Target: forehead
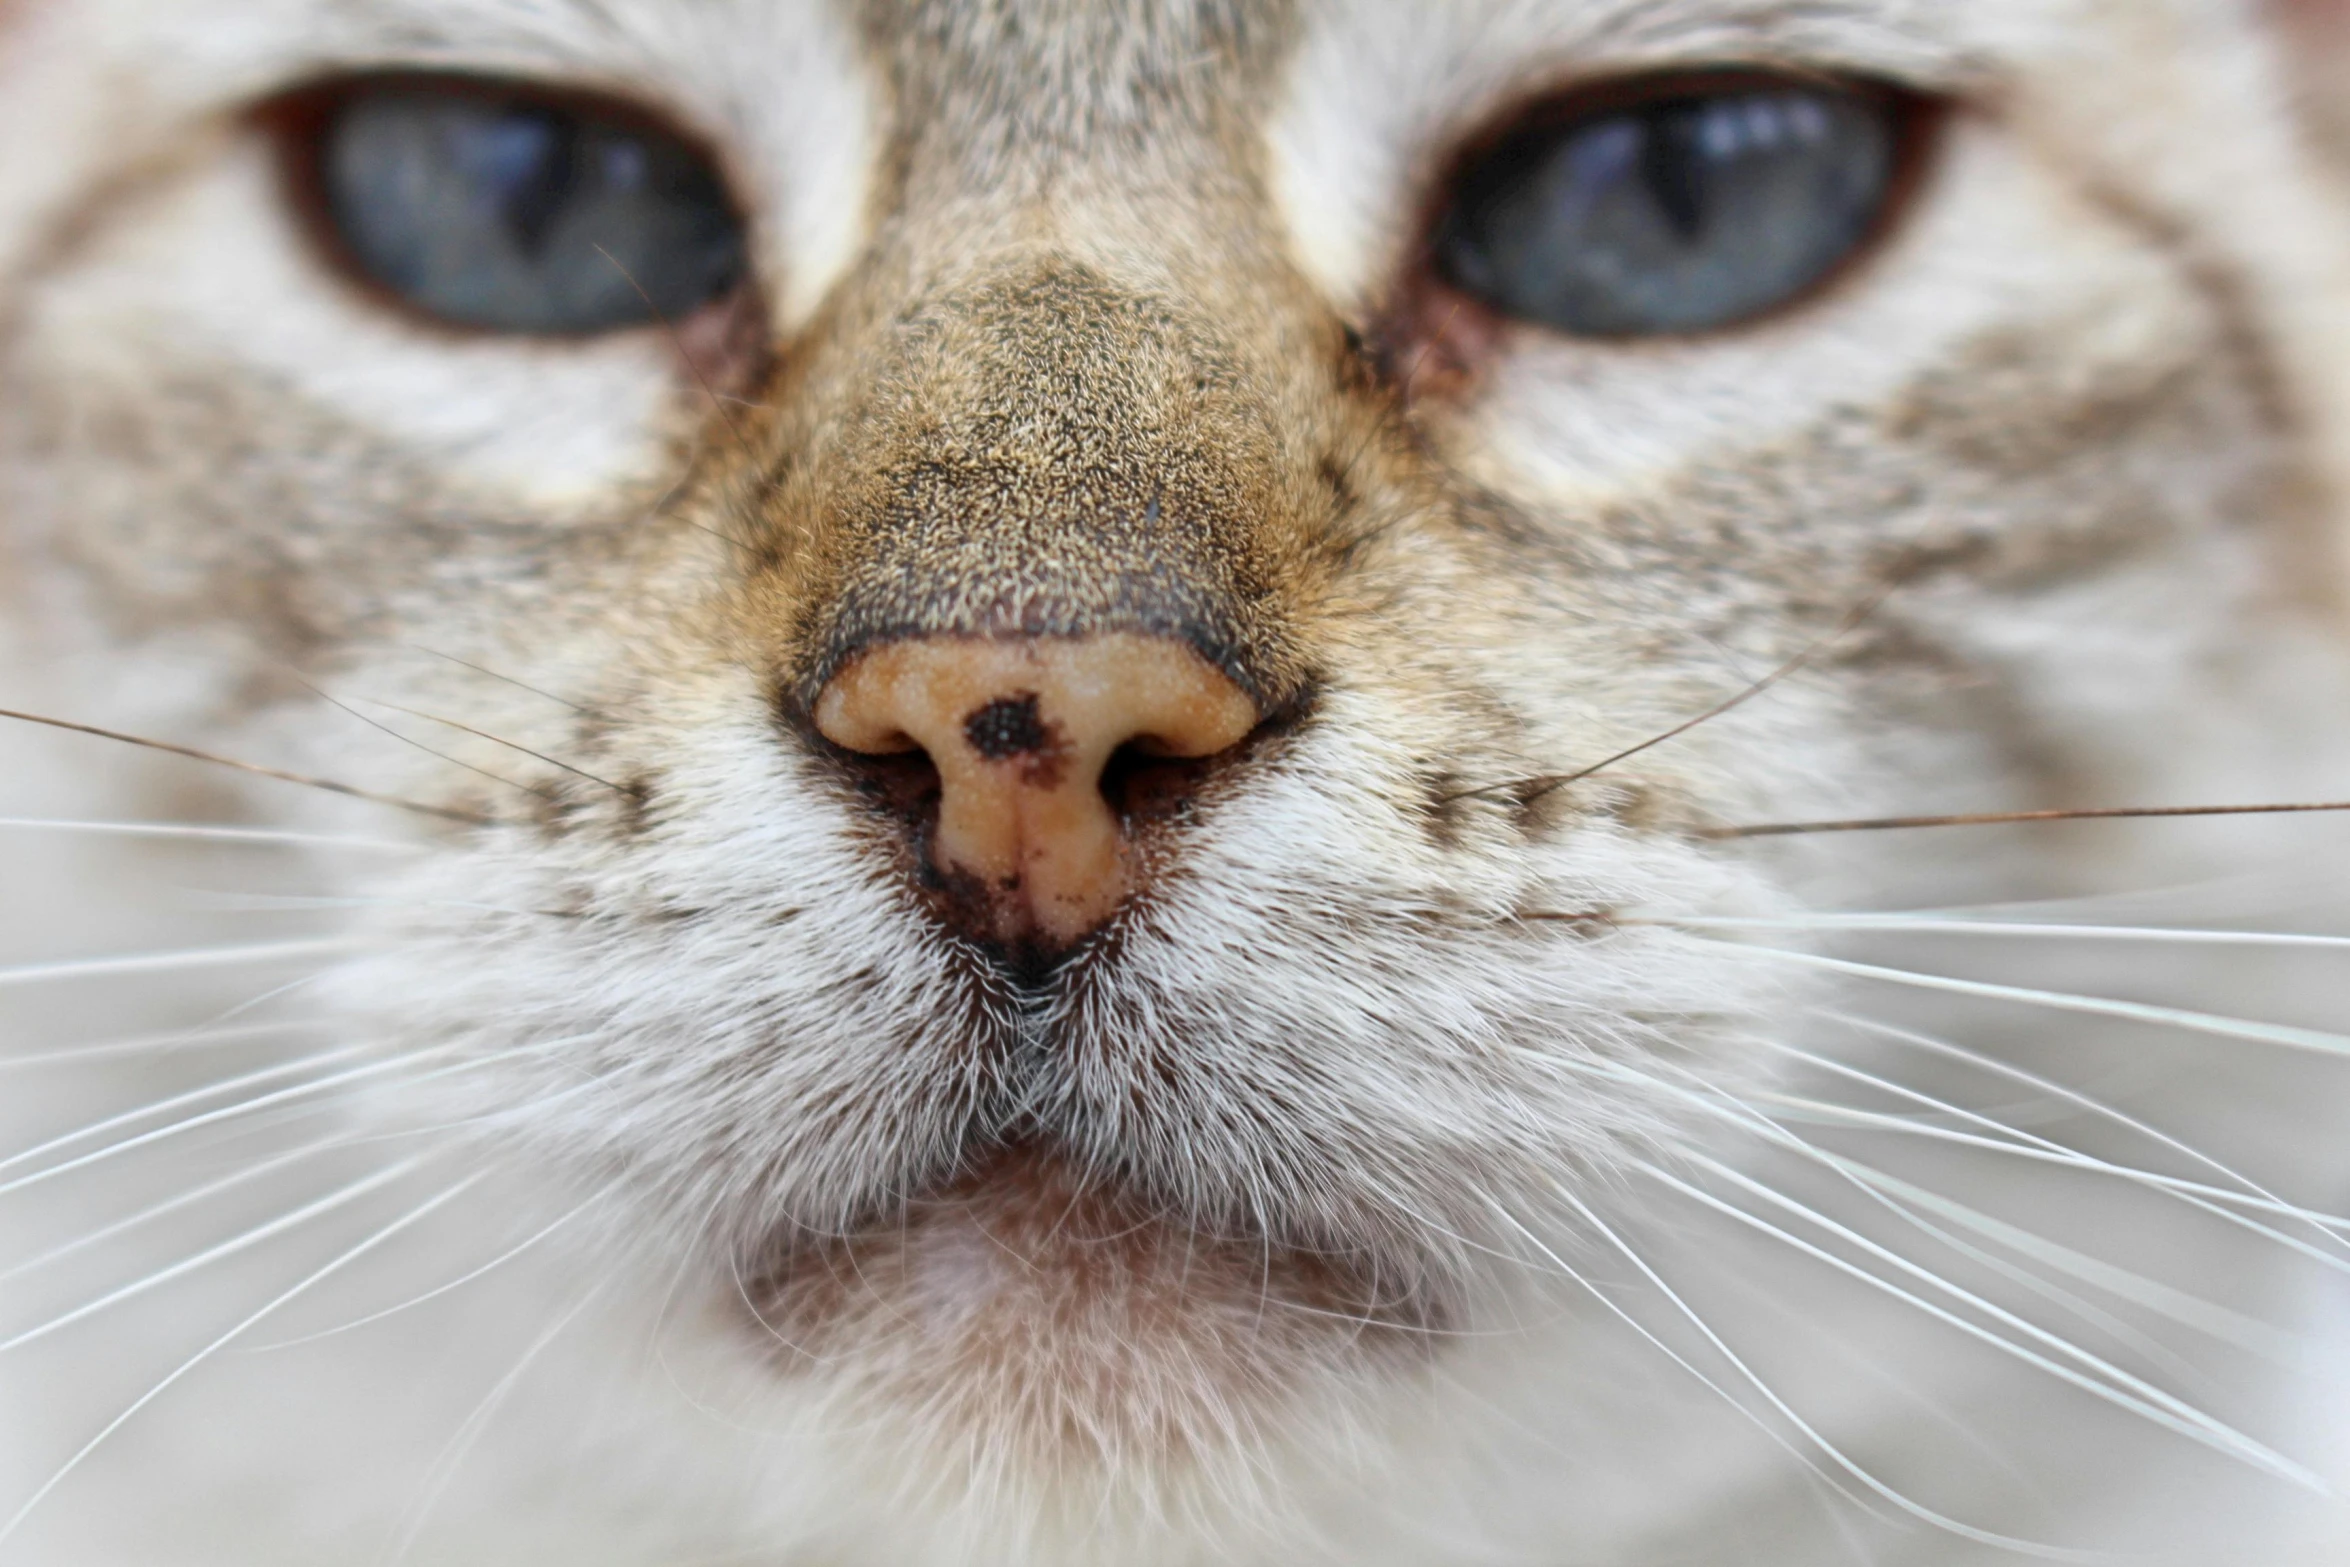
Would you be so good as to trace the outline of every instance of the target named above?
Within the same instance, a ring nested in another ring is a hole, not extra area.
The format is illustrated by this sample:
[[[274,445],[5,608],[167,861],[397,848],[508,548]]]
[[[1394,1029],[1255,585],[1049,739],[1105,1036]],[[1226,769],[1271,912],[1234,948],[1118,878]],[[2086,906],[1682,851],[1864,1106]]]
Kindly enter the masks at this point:
[[[172,56],[219,81],[384,58],[482,63],[595,75],[692,74],[733,79],[792,71],[815,46],[835,65],[843,39],[870,63],[946,60],[1076,94],[1143,74],[1165,82],[1264,65],[1349,38],[1411,58],[1437,78],[1507,59],[1550,67],[1716,58],[1804,60],[1938,80],[2033,51],[2036,39],[2094,25],[2109,8],[2095,0],[1848,0],[1793,6],[1778,0],[994,0],[430,0],[45,0],[28,9],[78,13],[129,52]],[[2142,13],[2204,7],[2195,0],[2129,0]]]

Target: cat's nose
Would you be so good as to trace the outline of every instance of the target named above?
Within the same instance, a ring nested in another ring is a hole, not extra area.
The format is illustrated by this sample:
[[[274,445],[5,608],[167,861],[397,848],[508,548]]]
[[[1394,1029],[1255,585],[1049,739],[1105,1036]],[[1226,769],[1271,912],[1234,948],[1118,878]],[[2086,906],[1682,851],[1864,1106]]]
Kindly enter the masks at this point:
[[[1107,922],[1133,888],[1138,870],[1124,823],[1102,786],[1113,757],[1208,758],[1230,751],[1253,732],[1262,718],[1256,704],[1235,682],[1182,641],[1135,632],[1066,638],[935,637],[886,643],[863,652],[830,680],[814,704],[815,727],[834,744],[866,758],[925,753],[939,778],[938,814],[927,852],[964,924],[984,940],[1064,948]]]

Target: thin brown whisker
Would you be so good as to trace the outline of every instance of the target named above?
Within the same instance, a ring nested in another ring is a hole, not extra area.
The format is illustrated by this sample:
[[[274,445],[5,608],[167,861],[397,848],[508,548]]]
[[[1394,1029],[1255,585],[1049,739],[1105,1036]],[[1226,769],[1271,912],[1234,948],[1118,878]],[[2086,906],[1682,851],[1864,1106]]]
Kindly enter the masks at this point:
[[[1835,627],[1796,655],[1721,703],[1667,730],[1578,771],[1567,774],[1515,780],[1468,790],[1446,797],[1445,804],[1500,794],[1515,794],[1527,800],[1536,799],[1585,780],[1683,736],[1750,703],[1798,673],[1872,617],[1897,586],[1887,583],[1841,618]]]
[[[2350,801],[2251,805],[2086,809],[1906,817],[1757,825],[1702,830],[1697,836],[1716,841],[1776,837],[1946,828],[2027,825],[2062,822],[2152,820],[2350,813]]]
[[[108,728],[11,709],[0,709],[0,720],[8,720],[96,737],[215,765],[254,775],[474,826],[501,826],[497,819],[467,811],[390,796],[337,782],[231,758],[180,744],[152,739]]]
[[[545,790],[479,767],[443,752],[366,715],[350,705],[297,675],[296,679],[322,700],[379,732],[438,759],[488,780],[553,803],[554,797]]]
[[[419,644],[406,644],[412,650],[459,666],[566,707],[577,713],[586,714],[588,709],[561,696],[474,662]]]
[[[618,784],[573,765],[479,728],[423,711],[371,698],[373,704],[425,721],[436,723],[485,740],[542,762],[590,782],[597,784],[625,798],[632,792]]]

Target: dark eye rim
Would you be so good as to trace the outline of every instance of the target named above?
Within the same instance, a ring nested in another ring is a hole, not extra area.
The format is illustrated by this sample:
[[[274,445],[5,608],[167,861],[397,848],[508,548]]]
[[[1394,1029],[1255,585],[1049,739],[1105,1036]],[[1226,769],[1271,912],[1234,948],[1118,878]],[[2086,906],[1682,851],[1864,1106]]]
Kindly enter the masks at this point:
[[[325,167],[327,133],[336,114],[360,94],[387,90],[521,104],[581,115],[680,145],[708,165],[751,254],[756,252],[756,229],[729,160],[715,140],[638,101],[586,87],[496,74],[415,68],[392,68],[339,73],[287,88],[258,104],[249,115],[271,146],[281,193],[306,241],[336,279],[375,307],[417,327],[458,342],[507,341],[582,343],[648,331],[681,333],[689,321],[738,311],[762,286],[752,271],[729,291],[704,303],[686,318],[648,321],[639,325],[563,330],[516,330],[455,320],[425,308],[371,273],[334,217]]]
[[[1483,345],[1519,333],[1622,352],[1653,346],[1717,342],[1774,324],[1812,308],[1841,291],[1879,257],[1910,216],[1934,166],[1952,106],[1945,99],[1888,79],[1803,67],[1733,63],[1600,78],[1546,87],[1513,98],[1479,118],[1473,131],[1455,141],[1424,184],[1412,251],[1378,339],[1399,371],[1441,337],[1464,338]],[[1895,136],[1895,161],[1880,208],[1864,235],[1821,277],[1777,304],[1746,318],[1716,326],[1607,336],[1572,333],[1499,310],[1446,276],[1441,253],[1476,171],[1513,144],[1616,113],[1662,103],[1719,94],[1805,87],[1855,98],[1885,111]]]

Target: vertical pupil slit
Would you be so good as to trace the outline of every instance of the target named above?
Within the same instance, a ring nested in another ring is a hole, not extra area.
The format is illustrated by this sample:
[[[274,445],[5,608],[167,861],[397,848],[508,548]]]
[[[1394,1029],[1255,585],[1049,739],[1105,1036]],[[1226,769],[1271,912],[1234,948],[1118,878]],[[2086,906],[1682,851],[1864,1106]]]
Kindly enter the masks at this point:
[[[1642,173],[1650,191],[1677,237],[1686,244],[1694,245],[1705,231],[1706,197],[1689,129],[1689,117],[1659,114],[1643,125]]]
[[[573,197],[577,181],[577,139],[574,126],[567,118],[536,111],[517,111],[484,134],[486,159],[493,165],[492,188],[502,193],[502,214],[521,251],[535,259],[543,254],[549,234]]]

